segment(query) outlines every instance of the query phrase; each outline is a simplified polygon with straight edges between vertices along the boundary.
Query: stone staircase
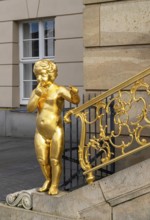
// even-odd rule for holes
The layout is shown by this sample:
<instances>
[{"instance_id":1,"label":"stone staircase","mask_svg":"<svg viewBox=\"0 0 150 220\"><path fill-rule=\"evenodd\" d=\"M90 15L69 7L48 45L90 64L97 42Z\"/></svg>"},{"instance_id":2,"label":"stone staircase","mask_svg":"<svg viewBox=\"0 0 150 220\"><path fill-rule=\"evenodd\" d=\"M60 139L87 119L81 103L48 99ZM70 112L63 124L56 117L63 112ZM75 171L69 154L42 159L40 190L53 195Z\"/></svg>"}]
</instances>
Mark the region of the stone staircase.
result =
<instances>
[{"instance_id":1,"label":"stone staircase","mask_svg":"<svg viewBox=\"0 0 150 220\"><path fill-rule=\"evenodd\" d=\"M150 166L150 158L144 161L114 174L101 180L97 181L90 185L85 186L69 193L63 192L56 196L49 196L45 193L40 193L36 192L32 194L33 206L33 210L26 210L21 208L11 207L3 203L0 204L0 220L68 220L66 219L102 220L150 220L150 174L149 170Z\"/></svg>"}]
</instances>

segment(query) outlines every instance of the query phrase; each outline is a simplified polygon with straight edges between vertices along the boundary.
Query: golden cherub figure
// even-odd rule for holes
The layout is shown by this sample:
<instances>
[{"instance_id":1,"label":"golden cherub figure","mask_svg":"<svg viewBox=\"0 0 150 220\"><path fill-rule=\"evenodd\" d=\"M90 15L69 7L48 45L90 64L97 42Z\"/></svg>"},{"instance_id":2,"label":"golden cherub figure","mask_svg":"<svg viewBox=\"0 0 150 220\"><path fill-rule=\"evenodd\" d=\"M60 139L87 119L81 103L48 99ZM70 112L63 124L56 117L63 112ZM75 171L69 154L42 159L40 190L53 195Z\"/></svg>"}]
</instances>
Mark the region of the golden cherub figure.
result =
<instances>
[{"instance_id":1,"label":"golden cherub figure","mask_svg":"<svg viewBox=\"0 0 150 220\"><path fill-rule=\"evenodd\" d=\"M61 113L64 105L64 99L74 104L78 104L80 100L78 93L78 89L74 87L70 87L70 90L67 89L54 83L54 81L57 76L57 66L51 60L47 59L42 59L35 63L33 71L36 77L38 83L37 87L33 90L27 106L27 111L32 112L36 109L38 109L37 117L36 122L36 129L34 142L37 159L41 167L42 172L45 178L45 181L42 187L38 189L39 192L43 192L48 191L48 194L53 195L58 194L58 187L62 170L62 156L64 145L64 131L61 117Z\"/></svg>"}]
</instances>

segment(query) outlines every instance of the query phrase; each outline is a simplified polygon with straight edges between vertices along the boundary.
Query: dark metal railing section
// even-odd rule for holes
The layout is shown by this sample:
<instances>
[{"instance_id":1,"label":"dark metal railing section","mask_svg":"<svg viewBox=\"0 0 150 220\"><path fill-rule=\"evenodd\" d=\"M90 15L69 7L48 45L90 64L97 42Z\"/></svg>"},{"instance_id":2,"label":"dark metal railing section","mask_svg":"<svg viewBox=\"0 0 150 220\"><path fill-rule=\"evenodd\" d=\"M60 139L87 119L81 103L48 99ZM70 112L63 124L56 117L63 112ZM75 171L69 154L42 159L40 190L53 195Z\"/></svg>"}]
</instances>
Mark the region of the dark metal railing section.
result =
<instances>
[{"instance_id":1,"label":"dark metal railing section","mask_svg":"<svg viewBox=\"0 0 150 220\"><path fill-rule=\"evenodd\" d=\"M73 123L67 124L64 123L65 137L65 142L63 158L63 173L60 187L64 190L69 191L80 187L86 184L85 176L83 175L83 171L81 167L80 166L78 155L78 147L80 140L81 128L80 121L79 119L72 116L71 117L71 122ZM110 164L112 165L109 165L104 169L99 170L95 171L95 175L96 179L97 180L112 174L115 172L115 164ZM105 123L108 124L108 130L105 132L109 133L110 129L114 129L114 112L113 103L110 107L111 111L111 113L108 118L107 113L105 119ZM99 165L99 161L102 157L102 152L96 152L96 150L95 150L91 152L90 153L90 161L93 166ZM97 136L99 135L99 125L95 123L94 127L89 124L88 129L86 133L86 138L89 139L94 135ZM88 113L89 121L90 121L95 117L96 111L95 109L92 105L89 109ZM98 94L90 94L87 96L88 95L83 95L82 103L83 101L83 103L89 100L97 95ZM77 106L70 103L69 107L65 108L64 107L63 116L64 116L66 112L72 109ZM106 102L107 104L107 100L106 98Z\"/></svg>"}]
</instances>

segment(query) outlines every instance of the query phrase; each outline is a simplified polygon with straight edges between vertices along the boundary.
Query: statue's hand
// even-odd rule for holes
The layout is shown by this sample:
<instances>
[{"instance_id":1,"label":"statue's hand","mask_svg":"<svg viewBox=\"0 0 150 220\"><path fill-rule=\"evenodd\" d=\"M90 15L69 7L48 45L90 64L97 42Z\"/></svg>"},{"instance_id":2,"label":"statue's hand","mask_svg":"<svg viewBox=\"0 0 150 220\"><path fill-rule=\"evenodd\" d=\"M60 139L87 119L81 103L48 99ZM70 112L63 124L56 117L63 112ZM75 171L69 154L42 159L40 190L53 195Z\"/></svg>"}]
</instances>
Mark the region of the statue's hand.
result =
<instances>
[{"instance_id":1,"label":"statue's hand","mask_svg":"<svg viewBox=\"0 0 150 220\"><path fill-rule=\"evenodd\" d=\"M78 94L78 89L76 87L70 86L70 90L71 98L72 103L77 104L80 102L80 98Z\"/></svg>"},{"instance_id":2,"label":"statue's hand","mask_svg":"<svg viewBox=\"0 0 150 220\"><path fill-rule=\"evenodd\" d=\"M71 123L71 119L70 118L73 112L74 111L71 110L67 111L64 117L64 122L67 123Z\"/></svg>"},{"instance_id":3,"label":"statue's hand","mask_svg":"<svg viewBox=\"0 0 150 220\"><path fill-rule=\"evenodd\" d=\"M76 87L70 86L70 93L73 94L77 94L78 93L78 89Z\"/></svg>"},{"instance_id":4,"label":"statue's hand","mask_svg":"<svg viewBox=\"0 0 150 220\"><path fill-rule=\"evenodd\" d=\"M35 94L38 96L41 96L43 93L42 88L40 84L41 83L39 83L36 88L35 90Z\"/></svg>"}]
</instances>

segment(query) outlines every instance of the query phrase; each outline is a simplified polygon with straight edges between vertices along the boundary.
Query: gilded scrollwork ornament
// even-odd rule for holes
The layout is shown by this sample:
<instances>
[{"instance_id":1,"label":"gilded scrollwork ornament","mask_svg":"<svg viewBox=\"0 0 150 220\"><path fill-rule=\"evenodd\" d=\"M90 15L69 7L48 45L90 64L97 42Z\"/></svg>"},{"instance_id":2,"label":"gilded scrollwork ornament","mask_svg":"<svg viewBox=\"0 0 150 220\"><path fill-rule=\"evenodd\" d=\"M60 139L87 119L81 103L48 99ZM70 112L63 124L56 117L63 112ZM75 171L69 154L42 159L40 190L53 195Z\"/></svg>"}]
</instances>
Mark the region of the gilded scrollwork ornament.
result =
<instances>
[{"instance_id":1,"label":"gilded scrollwork ornament","mask_svg":"<svg viewBox=\"0 0 150 220\"><path fill-rule=\"evenodd\" d=\"M89 174L93 175L93 181L94 177L93 171L98 169L109 164L147 147L150 145L146 137L143 137L143 133L150 128L150 87L148 83L144 81L144 77L150 75L150 69L147 69L132 78L121 84L101 95L91 100L87 103L80 107L75 109L71 112L67 113L66 118L69 121L68 117L72 114L80 118L82 127L81 131L81 135L79 149L79 155L81 167L83 168L85 174ZM94 167L90 159L92 154L92 149L100 153L101 157L100 164ZM96 123L98 126L99 133L89 138L86 138L87 128ZM88 112L88 108L95 108L95 118L89 121ZM113 128L108 128L108 124L104 123L110 118L113 110ZM116 150L120 151L119 156L115 158L114 151Z\"/></svg>"}]
</instances>

